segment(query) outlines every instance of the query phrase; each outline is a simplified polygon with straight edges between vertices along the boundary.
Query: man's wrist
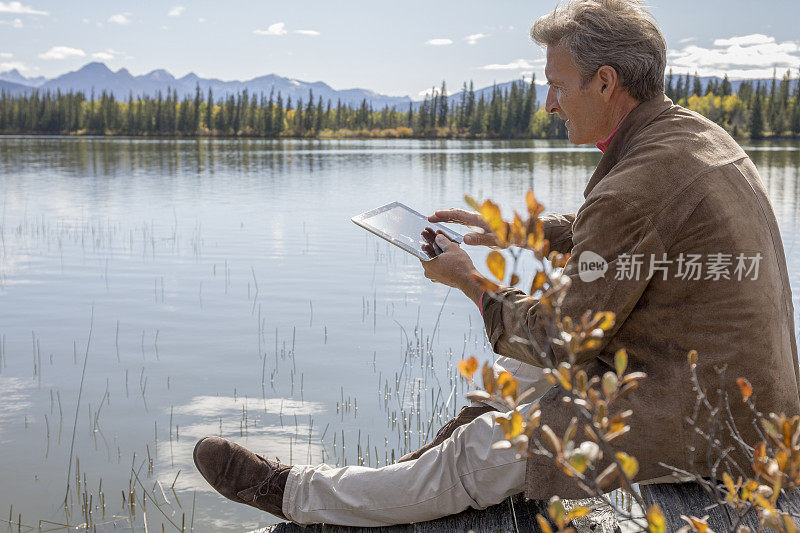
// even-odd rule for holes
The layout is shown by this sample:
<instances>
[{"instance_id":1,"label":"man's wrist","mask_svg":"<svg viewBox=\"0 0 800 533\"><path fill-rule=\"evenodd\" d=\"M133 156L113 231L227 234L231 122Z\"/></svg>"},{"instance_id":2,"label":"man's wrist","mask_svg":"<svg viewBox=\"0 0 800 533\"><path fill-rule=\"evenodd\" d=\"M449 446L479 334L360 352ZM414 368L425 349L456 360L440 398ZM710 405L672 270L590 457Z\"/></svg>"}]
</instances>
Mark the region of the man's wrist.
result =
<instances>
[{"instance_id":1,"label":"man's wrist","mask_svg":"<svg viewBox=\"0 0 800 533\"><path fill-rule=\"evenodd\" d=\"M480 284L473 276L473 274L478 274L477 270L473 270L468 273L466 278L462 281L459 287L460 290L477 305L480 305L480 298L484 291Z\"/></svg>"}]
</instances>

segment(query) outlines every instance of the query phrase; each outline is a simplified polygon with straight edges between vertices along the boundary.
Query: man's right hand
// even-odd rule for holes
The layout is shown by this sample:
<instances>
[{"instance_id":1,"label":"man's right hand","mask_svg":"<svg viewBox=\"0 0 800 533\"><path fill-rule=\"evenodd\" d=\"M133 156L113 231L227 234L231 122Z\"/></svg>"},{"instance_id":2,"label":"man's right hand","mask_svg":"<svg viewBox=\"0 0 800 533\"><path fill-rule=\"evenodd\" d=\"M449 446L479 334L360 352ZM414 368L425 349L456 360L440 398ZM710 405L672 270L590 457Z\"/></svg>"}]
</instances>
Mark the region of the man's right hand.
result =
<instances>
[{"instance_id":1,"label":"man's right hand","mask_svg":"<svg viewBox=\"0 0 800 533\"><path fill-rule=\"evenodd\" d=\"M470 245L478 245L494 247L501 247L501 245L495 236L490 231L486 223L479 213L467 211L462 209L451 208L453 209L436 211L434 214L428 217L429 222L442 222L453 223L476 227L480 228L484 232L480 233L473 232L464 235L464 243Z\"/></svg>"}]
</instances>

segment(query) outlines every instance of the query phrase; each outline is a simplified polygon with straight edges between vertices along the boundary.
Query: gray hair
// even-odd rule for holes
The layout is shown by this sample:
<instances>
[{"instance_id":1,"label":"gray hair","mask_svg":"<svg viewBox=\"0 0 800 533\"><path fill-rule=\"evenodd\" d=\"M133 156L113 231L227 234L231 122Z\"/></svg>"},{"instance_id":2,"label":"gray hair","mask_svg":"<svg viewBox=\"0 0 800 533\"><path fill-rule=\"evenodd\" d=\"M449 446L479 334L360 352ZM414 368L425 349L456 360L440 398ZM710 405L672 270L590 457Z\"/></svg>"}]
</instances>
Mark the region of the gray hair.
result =
<instances>
[{"instance_id":1,"label":"gray hair","mask_svg":"<svg viewBox=\"0 0 800 533\"><path fill-rule=\"evenodd\" d=\"M621 80L622 85L633 98L639 101L644 101L664 93L664 76L666 65L666 43L652 16L638 0L570 0L565 4L557 7L553 12L538 18L530 30L531 38L540 45L547 46L564 45L570 51L573 62L581 75L583 84L588 82L601 66L608 65L615 69Z\"/></svg>"}]
</instances>

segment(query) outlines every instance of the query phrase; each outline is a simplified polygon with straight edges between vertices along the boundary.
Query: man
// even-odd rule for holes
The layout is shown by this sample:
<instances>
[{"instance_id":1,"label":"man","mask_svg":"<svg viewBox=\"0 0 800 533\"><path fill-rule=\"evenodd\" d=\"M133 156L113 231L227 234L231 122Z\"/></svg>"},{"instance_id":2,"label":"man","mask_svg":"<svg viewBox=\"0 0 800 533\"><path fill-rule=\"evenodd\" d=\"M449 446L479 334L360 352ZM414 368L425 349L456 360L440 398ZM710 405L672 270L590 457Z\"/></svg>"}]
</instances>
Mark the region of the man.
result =
<instances>
[{"instance_id":1,"label":"man","mask_svg":"<svg viewBox=\"0 0 800 533\"><path fill-rule=\"evenodd\" d=\"M619 410L631 409L630 432L614 444L639 460L640 468L635 481L657 480L670 473L661 463L711 476L704 439L695 439L684 421L692 412L695 398L686 361L687 351L696 349L700 356L697 369L701 382L713 391L719 382L714 367L726 366L732 415L745 441L757 443L749 411L736 397L735 378L745 375L752 382L755 400L763 411L800 413L800 389L790 286L778 226L757 171L745 153L722 129L698 115L676 106L664 96L665 41L640 3L629 0L574 0L536 21L530 35L547 49L548 111L564 118L572 143L595 143L605 153L585 188L585 202L576 214L548 218L546 235L553 249L573 254L564 271L572 283L561 307L565 316L580 317L586 309L614 311L617 321L598 348L582 353L577 363L591 376L611 370L613 353L625 346L631 370L648 374L639 388L619 403ZM472 507L483 508L523 490L530 499L583 496L573 481L543 455L517 459L514 450L491 450L491 443L503 437L489 412L459 427L441 443L412 460L380 468L278 465L223 439L205 438L195 448L195 461L201 473L222 495L303 524L316 522L368 526L428 520ZM423 265L428 278L458 288L481 307L487 332L496 353L539 367L541 362L526 345L513 340L531 336L543 346L546 333L537 316L537 302L514 288L484 294L471 276L475 266L457 244L437 236L443 254ZM554 387L541 398L542 420L560 434L574 414ZM581 270L582 258L608 267L599 277ZM461 211L433 215L437 220L459 220ZM552 358L563 361L565 354L554 345ZM747 467L735 450L731 456Z\"/></svg>"}]
</instances>

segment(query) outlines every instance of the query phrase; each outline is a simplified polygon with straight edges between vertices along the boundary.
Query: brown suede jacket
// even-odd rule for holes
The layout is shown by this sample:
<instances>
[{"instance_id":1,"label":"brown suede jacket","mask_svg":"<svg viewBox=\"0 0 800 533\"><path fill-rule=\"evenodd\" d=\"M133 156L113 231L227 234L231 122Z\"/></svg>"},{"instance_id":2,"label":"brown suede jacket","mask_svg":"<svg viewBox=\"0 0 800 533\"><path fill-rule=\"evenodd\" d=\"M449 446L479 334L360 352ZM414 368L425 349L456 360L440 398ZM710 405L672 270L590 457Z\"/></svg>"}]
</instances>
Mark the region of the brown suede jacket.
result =
<instances>
[{"instance_id":1,"label":"brown suede jacket","mask_svg":"<svg viewBox=\"0 0 800 533\"><path fill-rule=\"evenodd\" d=\"M715 397L719 381L715 368L727 365L727 389L732 413L745 440L753 446L759 441L735 381L746 376L754 387L753 399L762 412L800 413L800 386L791 294L784 251L776 219L756 169L741 147L721 128L701 116L674 104L663 95L640 104L626 117L586 186L584 203L576 214L546 217L547 236L553 249L573 254L564 271L572 283L563 304L563 315L578 318L587 310L616 312L616 323L599 349L583 353L579 362L592 377L613 369L613 354L623 346L629 354L629 370L647 373L639 388L617 404L617 410L633 409L630 432L614 444L639 460L640 468L636 481L657 478L671 473L659 462L710 476L704 439L696 438L696 450L691 452L692 430L685 420L692 414L696 397L691 385L687 353L692 349L699 351L698 374L702 387ZM515 337L528 338L529 332L541 346L546 334L537 317L537 302L516 289L506 288L483 297L483 317L495 352L541 367L540 360L525 343L515 342ZM576 484L544 456L533 455L527 463L526 496L537 499L584 496ZM560 435L574 415L554 388L541 399L542 419ZM749 465L740 453L733 454L747 472ZM601 269L604 260L607 269L598 279L588 280ZM566 357L557 350L552 354L557 361ZM725 446L732 443L724 434Z\"/></svg>"}]
</instances>

